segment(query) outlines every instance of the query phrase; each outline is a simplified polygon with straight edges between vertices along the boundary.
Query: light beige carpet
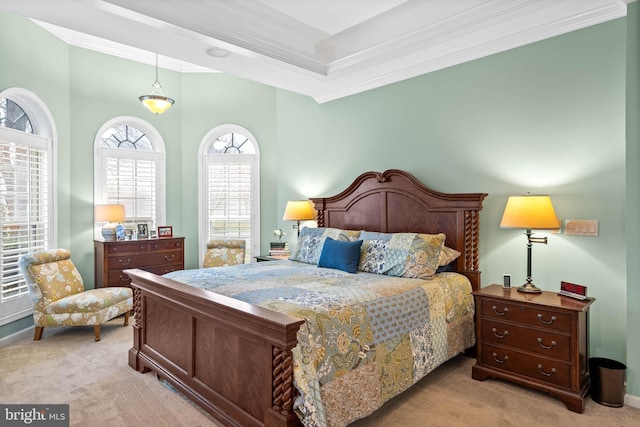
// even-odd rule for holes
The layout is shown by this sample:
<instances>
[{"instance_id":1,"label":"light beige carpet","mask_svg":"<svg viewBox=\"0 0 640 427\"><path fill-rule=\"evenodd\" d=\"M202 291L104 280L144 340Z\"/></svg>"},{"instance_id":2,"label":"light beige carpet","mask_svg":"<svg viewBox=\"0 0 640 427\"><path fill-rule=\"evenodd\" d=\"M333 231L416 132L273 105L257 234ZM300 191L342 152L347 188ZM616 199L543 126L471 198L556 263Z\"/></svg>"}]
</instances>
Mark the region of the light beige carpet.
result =
<instances>
[{"instance_id":1,"label":"light beige carpet","mask_svg":"<svg viewBox=\"0 0 640 427\"><path fill-rule=\"evenodd\" d=\"M92 327L46 328L43 339L38 342L27 339L0 349L0 402L37 404L70 403L71 426L91 426L98 425L107 427L142 426L218 426L212 418L189 402L161 385L152 373L140 374L127 365L127 353L132 343L132 328L122 326L122 319L116 319L103 327L102 340L94 343ZM494 426L505 427L510 426L579 427L640 426L640 410L631 407L611 408L595 403L588 397L585 414L577 414L567 410L561 402L544 394L496 380L476 381L471 378L471 370L474 360L459 356L441 367L400 396L392 400L369 418L356 422L352 427Z\"/></svg>"}]
</instances>

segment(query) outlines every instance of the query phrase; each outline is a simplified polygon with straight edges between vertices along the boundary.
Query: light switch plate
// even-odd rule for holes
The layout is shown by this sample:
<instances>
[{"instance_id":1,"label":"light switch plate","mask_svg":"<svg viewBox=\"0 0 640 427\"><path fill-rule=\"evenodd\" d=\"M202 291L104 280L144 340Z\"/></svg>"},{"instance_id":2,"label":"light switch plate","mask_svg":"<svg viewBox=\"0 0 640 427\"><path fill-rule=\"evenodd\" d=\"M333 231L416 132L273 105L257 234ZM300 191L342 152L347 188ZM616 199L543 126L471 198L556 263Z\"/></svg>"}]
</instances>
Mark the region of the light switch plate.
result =
<instances>
[{"instance_id":1,"label":"light switch plate","mask_svg":"<svg viewBox=\"0 0 640 427\"><path fill-rule=\"evenodd\" d=\"M568 235L597 236L599 235L598 226L598 220L565 220L565 234Z\"/></svg>"}]
</instances>

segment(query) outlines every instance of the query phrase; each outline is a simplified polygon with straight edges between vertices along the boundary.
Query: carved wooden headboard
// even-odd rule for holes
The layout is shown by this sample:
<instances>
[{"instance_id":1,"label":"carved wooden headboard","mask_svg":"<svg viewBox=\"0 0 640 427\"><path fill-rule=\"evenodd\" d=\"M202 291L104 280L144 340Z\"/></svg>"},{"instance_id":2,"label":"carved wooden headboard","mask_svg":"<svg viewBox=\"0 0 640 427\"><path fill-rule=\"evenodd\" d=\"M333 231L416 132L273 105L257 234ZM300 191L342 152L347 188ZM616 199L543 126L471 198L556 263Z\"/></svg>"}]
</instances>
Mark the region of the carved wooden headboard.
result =
<instances>
[{"instance_id":1,"label":"carved wooden headboard","mask_svg":"<svg viewBox=\"0 0 640 427\"><path fill-rule=\"evenodd\" d=\"M456 270L469 278L474 289L480 288L479 253L479 212L482 208L482 201L488 195L484 193L446 194L431 190L409 173L401 170L390 169L384 172L367 172L357 177L349 187L339 194L331 197L311 199L318 213L318 226L344 229L376 231L388 233L407 232L425 233L429 234L446 233L446 245L463 253L456 262Z\"/></svg>"}]
</instances>

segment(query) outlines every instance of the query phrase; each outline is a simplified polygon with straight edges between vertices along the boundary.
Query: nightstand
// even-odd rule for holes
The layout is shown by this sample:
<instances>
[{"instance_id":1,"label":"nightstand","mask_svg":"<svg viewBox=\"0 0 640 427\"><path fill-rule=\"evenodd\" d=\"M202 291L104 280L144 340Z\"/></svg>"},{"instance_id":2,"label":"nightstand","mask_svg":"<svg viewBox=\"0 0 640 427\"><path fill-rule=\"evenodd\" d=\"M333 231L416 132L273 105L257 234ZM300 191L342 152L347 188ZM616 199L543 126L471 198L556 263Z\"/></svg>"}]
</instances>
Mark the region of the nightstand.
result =
<instances>
[{"instance_id":1,"label":"nightstand","mask_svg":"<svg viewBox=\"0 0 640 427\"><path fill-rule=\"evenodd\" d=\"M122 271L126 269L139 268L160 275L177 270L184 270L184 237L174 237L170 238L159 238L117 241L106 241L94 240L95 272L95 288L119 286L130 286L131 279Z\"/></svg>"},{"instance_id":2,"label":"nightstand","mask_svg":"<svg viewBox=\"0 0 640 427\"><path fill-rule=\"evenodd\" d=\"M505 288L501 285L491 285L474 292L476 303L477 361L472 370L472 378L481 381L491 377L506 380L550 394L563 402L569 410L580 413L584 411L585 397L590 387L590 378L588 368L588 309L595 299L578 300L551 292L536 294L518 292L515 288Z\"/></svg>"}]
</instances>

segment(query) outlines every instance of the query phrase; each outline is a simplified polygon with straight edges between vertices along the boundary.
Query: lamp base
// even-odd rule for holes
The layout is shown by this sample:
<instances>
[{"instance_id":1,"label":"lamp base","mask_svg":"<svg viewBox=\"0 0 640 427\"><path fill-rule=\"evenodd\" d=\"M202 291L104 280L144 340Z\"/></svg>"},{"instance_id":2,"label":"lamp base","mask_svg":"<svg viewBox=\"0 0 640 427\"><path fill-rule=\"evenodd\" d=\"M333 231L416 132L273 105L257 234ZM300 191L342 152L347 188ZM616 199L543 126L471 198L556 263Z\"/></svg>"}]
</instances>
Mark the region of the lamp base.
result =
<instances>
[{"instance_id":1,"label":"lamp base","mask_svg":"<svg viewBox=\"0 0 640 427\"><path fill-rule=\"evenodd\" d=\"M529 282L517 288L517 291L527 293L542 293L542 290L537 287L533 284Z\"/></svg>"},{"instance_id":2,"label":"lamp base","mask_svg":"<svg viewBox=\"0 0 640 427\"><path fill-rule=\"evenodd\" d=\"M102 227L101 232L102 236L105 241L113 241L117 240L116 235L116 224L111 223L107 223Z\"/></svg>"}]
</instances>

